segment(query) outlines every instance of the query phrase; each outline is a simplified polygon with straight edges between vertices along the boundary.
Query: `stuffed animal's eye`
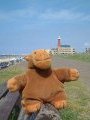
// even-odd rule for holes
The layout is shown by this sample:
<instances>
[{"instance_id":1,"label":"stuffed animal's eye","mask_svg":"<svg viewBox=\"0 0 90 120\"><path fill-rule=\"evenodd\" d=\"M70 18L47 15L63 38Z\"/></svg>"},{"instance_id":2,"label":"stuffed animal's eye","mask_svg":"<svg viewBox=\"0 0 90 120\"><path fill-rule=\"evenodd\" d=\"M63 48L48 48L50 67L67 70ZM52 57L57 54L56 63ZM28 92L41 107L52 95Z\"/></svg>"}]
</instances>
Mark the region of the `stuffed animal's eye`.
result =
<instances>
[{"instance_id":1,"label":"stuffed animal's eye","mask_svg":"<svg viewBox=\"0 0 90 120\"><path fill-rule=\"evenodd\" d=\"M36 54L36 52L33 53Z\"/></svg>"}]
</instances>

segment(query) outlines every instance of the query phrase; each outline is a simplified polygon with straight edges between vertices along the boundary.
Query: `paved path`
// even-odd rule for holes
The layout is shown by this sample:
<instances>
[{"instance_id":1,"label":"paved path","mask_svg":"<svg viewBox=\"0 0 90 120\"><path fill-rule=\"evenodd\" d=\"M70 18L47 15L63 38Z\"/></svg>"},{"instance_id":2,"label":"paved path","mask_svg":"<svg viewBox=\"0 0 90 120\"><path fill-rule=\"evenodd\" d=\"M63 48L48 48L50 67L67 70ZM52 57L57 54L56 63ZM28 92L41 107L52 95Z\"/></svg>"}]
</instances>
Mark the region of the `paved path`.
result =
<instances>
[{"instance_id":1,"label":"paved path","mask_svg":"<svg viewBox=\"0 0 90 120\"><path fill-rule=\"evenodd\" d=\"M60 56L58 57L54 57L53 60L53 66L56 67L69 67L78 69L80 73L80 80L81 80L85 83L89 90L90 90L90 63L84 62L73 60L66 59L64 58L60 58Z\"/></svg>"}]
</instances>

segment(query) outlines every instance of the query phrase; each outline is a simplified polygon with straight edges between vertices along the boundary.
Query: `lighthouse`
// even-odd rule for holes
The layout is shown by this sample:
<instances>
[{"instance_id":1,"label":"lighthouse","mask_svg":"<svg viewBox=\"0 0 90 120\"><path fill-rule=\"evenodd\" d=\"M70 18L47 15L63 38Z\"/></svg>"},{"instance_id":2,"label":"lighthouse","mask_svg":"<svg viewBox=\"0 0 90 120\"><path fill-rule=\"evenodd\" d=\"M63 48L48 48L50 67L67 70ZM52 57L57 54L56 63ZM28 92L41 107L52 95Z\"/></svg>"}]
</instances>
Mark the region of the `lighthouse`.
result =
<instances>
[{"instance_id":1,"label":"lighthouse","mask_svg":"<svg viewBox=\"0 0 90 120\"><path fill-rule=\"evenodd\" d=\"M66 44L62 45L61 42L61 38L62 37L58 36L57 41L57 48L53 48L50 50L50 54L54 55L65 54L75 54L76 53L75 49L70 46L71 45Z\"/></svg>"},{"instance_id":2,"label":"lighthouse","mask_svg":"<svg viewBox=\"0 0 90 120\"><path fill-rule=\"evenodd\" d=\"M61 37L59 35L58 37L57 41L58 39L58 44L57 48L60 49L61 47Z\"/></svg>"}]
</instances>

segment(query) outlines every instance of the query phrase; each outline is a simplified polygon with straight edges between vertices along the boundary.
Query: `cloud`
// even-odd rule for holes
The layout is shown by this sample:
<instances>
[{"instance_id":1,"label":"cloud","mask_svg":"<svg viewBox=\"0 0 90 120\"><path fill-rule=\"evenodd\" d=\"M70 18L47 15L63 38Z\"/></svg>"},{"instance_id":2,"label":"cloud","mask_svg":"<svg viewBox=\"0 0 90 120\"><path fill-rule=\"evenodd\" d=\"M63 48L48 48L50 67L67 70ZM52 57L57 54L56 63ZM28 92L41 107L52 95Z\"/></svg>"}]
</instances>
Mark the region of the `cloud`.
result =
<instances>
[{"instance_id":1,"label":"cloud","mask_svg":"<svg viewBox=\"0 0 90 120\"><path fill-rule=\"evenodd\" d=\"M85 15L84 13L74 12L70 10L64 9L63 9L59 11L48 10L43 13L42 13L40 17L47 20L83 20L90 21L90 15Z\"/></svg>"},{"instance_id":2,"label":"cloud","mask_svg":"<svg viewBox=\"0 0 90 120\"><path fill-rule=\"evenodd\" d=\"M84 44L85 47L90 47L90 43L86 42Z\"/></svg>"},{"instance_id":3,"label":"cloud","mask_svg":"<svg viewBox=\"0 0 90 120\"><path fill-rule=\"evenodd\" d=\"M25 18L31 18L37 14L37 10L36 12L35 10L31 8L26 8L28 9L19 9L6 12L8 11L4 12L1 12L0 10L0 20L15 20Z\"/></svg>"},{"instance_id":4,"label":"cloud","mask_svg":"<svg viewBox=\"0 0 90 120\"><path fill-rule=\"evenodd\" d=\"M0 21L6 20L10 20L8 21L12 20L13 21L24 18L30 19L30 18L42 20L51 20L49 21L57 20L68 21L75 20L82 21L80 20L85 21L90 21L90 15L83 13L78 12L74 12L70 10L66 9L64 9L57 11L50 9L48 9L43 12L37 10L32 8L25 8L23 9L19 9L10 11L2 12L0 10Z\"/></svg>"}]
</instances>

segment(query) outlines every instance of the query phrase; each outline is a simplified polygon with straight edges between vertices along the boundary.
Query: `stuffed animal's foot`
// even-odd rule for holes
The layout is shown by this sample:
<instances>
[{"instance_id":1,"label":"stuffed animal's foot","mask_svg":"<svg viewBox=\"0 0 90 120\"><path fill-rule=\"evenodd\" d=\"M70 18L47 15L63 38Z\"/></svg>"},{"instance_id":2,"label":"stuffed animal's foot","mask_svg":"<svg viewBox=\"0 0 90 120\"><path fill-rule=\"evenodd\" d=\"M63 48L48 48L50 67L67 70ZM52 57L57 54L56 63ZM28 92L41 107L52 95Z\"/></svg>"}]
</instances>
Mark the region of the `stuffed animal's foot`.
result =
<instances>
[{"instance_id":1,"label":"stuffed animal's foot","mask_svg":"<svg viewBox=\"0 0 90 120\"><path fill-rule=\"evenodd\" d=\"M79 73L77 69L70 69L70 80L73 80L71 81L76 80L79 78Z\"/></svg>"},{"instance_id":2,"label":"stuffed animal's foot","mask_svg":"<svg viewBox=\"0 0 90 120\"><path fill-rule=\"evenodd\" d=\"M29 114L33 112L35 112L39 110L40 110L41 106L41 102L40 101L32 100L22 100L21 105L22 103L23 108L27 114Z\"/></svg>"},{"instance_id":3,"label":"stuffed animal's foot","mask_svg":"<svg viewBox=\"0 0 90 120\"><path fill-rule=\"evenodd\" d=\"M8 90L12 92L18 90L19 88L19 83L16 82L18 81L14 78L11 78L11 79L7 81L7 88L10 89Z\"/></svg>"},{"instance_id":4,"label":"stuffed animal's foot","mask_svg":"<svg viewBox=\"0 0 90 120\"><path fill-rule=\"evenodd\" d=\"M67 107L67 101L65 100L58 100L60 101L55 101L51 103L56 107L54 108L61 109Z\"/></svg>"}]
</instances>

